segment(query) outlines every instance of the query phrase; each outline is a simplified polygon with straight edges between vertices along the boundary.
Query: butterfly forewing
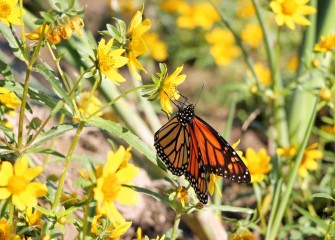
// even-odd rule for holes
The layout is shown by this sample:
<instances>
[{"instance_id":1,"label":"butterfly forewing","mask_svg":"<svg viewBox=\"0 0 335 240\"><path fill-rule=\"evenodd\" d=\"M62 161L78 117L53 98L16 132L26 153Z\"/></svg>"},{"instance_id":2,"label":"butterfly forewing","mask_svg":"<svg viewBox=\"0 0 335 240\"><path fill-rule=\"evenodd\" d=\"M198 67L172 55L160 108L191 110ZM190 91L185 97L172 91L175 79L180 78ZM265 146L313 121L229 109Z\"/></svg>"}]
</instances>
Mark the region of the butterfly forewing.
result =
<instances>
[{"instance_id":1,"label":"butterfly forewing","mask_svg":"<svg viewBox=\"0 0 335 240\"><path fill-rule=\"evenodd\" d=\"M163 161L166 165L169 170L175 175L180 176L184 173L188 163L189 155L189 147L190 143L189 132L189 126L184 126L179 123L177 117L173 117L169 122L156 132L155 137L155 146L158 155Z\"/></svg>"}]
</instances>

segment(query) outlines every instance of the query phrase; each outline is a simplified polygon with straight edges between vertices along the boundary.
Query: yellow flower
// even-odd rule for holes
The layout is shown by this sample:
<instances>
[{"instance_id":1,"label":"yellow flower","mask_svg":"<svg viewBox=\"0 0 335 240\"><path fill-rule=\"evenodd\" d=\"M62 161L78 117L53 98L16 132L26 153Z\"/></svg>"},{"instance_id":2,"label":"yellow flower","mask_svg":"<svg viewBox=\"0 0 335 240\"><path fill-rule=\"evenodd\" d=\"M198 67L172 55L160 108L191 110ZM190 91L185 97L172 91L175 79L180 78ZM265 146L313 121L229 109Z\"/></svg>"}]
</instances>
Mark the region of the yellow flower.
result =
<instances>
[{"instance_id":1,"label":"yellow flower","mask_svg":"<svg viewBox=\"0 0 335 240\"><path fill-rule=\"evenodd\" d=\"M295 28L295 24L306 26L310 25L310 21L303 15L308 15L316 13L316 9L312 6L306 5L309 1L310 0L275 0L271 1L270 6L272 10L275 14L275 20L278 25L281 26L285 25L292 30L296 29Z\"/></svg>"},{"instance_id":2,"label":"yellow flower","mask_svg":"<svg viewBox=\"0 0 335 240\"><path fill-rule=\"evenodd\" d=\"M126 81L124 77L120 75L117 71L117 69L125 65L128 61L129 60L125 57L121 56L125 51L124 49L117 49L113 51L111 51L114 39L113 38L108 41L107 46L105 43L105 39L101 39L98 45L97 56L99 68L102 73L116 84L119 85L119 82L124 82Z\"/></svg>"},{"instance_id":3,"label":"yellow flower","mask_svg":"<svg viewBox=\"0 0 335 240\"><path fill-rule=\"evenodd\" d=\"M25 218L28 225L29 226L35 228L39 228L40 230L43 226L43 223L41 219L42 213L37 210L35 210L34 212L32 207L27 207L26 212L26 216Z\"/></svg>"},{"instance_id":4,"label":"yellow flower","mask_svg":"<svg viewBox=\"0 0 335 240\"><path fill-rule=\"evenodd\" d=\"M299 59L296 55L292 57L291 57L288 62L288 70L292 72L295 72L297 70L299 63Z\"/></svg>"},{"instance_id":5,"label":"yellow flower","mask_svg":"<svg viewBox=\"0 0 335 240\"><path fill-rule=\"evenodd\" d=\"M177 18L177 23L178 27L183 28L194 30L197 27L201 27L206 30L208 30L212 28L213 24L219 21L220 17L217 11L212 5L211 3L207 2L201 2L199 3L195 3L194 5L190 5L186 3L182 5L181 6L178 10L179 11L181 15Z\"/></svg>"},{"instance_id":6,"label":"yellow flower","mask_svg":"<svg viewBox=\"0 0 335 240\"><path fill-rule=\"evenodd\" d=\"M186 74L179 75L183 69L183 66L179 66L171 75L166 75L165 79L162 80L162 86L160 90L159 95L160 103L162 107L162 110L170 116L170 115L173 111L173 109L170 100L175 100L179 99L180 95L176 88L177 88L177 86L184 82L186 78Z\"/></svg>"},{"instance_id":7,"label":"yellow flower","mask_svg":"<svg viewBox=\"0 0 335 240\"><path fill-rule=\"evenodd\" d=\"M103 226L101 226L101 222L98 220L103 216L100 214L98 214L94 216L92 221L91 230L92 233L97 235L99 233L99 229Z\"/></svg>"},{"instance_id":8,"label":"yellow flower","mask_svg":"<svg viewBox=\"0 0 335 240\"><path fill-rule=\"evenodd\" d=\"M86 114L86 115L90 115L97 111L97 110L101 108L102 104L102 103L98 98L93 95L91 97L89 105L87 106L89 98L90 92L86 92L88 91L82 93L77 97L76 101L78 105L78 109L82 115L87 107ZM99 112L97 115L97 116L101 116L103 112Z\"/></svg>"},{"instance_id":9,"label":"yellow flower","mask_svg":"<svg viewBox=\"0 0 335 240\"><path fill-rule=\"evenodd\" d=\"M254 240L255 238L251 232L247 228L243 227L239 227L237 231L232 234L229 239L230 240Z\"/></svg>"},{"instance_id":10,"label":"yellow flower","mask_svg":"<svg viewBox=\"0 0 335 240\"><path fill-rule=\"evenodd\" d=\"M208 184L208 191L211 196L214 194L215 187L216 189L221 197L222 197L221 189L219 187L217 183L218 180L222 178L221 176L218 176L214 174L210 174L210 180Z\"/></svg>"},{"instance_id":11,"label":"yellow flower","mask_svg":"<svg viewBox=\"0 0 335 240\"><path fill-rule=\"evenodd\" d=\"M116 222L113 227L108 227L106 228L106 232L109 232L108 239L118 240L124 234L125 234L130 227L132 223L133 222L127 221L129 222L126 221L122 222Z\"/></svg>"},{"instance_id":12,"label":"yellow flower","mask_svg":"<svg viewBox=\"0 0 335 240\"><path fill-rule=\"evenodd\" d=\"M106 214L109 219L113 222L123 222L124 218L116 208L115 202L120 202L118 203L132 205L138 203L138 197L137 193L133 190L127 187L123 186L123 184L132 185L131 179L137 176L139 172L139 168L136 167L132 164L128 163L127 166L120 169L121 164L125 161L128 162L131 156L129 153L130 149L126 150L123 146L119 146L121 147L115 152L108 152L108 159L104 168L103 169L102 176L98 178L96 187L94 189L94 199L97 200L100 213Z\"/></svg>"},{"instance_id":13,"label":"yellow flower","mask_svg":"<svg viewBox=\"0 0 335 240\"><path fill-rule=\"evenodd\" d=\"M237 17L244 18L246 19L247 18L253 17L255 14L255 9L253 3L252 4L251 0L243 0L242 2L237 5L239 6L236 12Z\"/></svg>"},{"instance_id":14,"label":"yellow flower","mask_svg":"<svg viewBox=\"0 0 335 240\"><path fill-rule=\"evenodd\" d=\"M236 57L240 55L240 50L235 44L235 40L233 35L229 30L217 28L205 35L207 42L211 45L210 50L210 52L214 59L216 64L221 65L226 65L230 64L232 60Z\"/></svg>"},{"instance_id":15,"label":"yellow flower","mask_svg":"<svg viewBox=\"0 0 335 240\"><path fill-rule=\"evenodd\" d=\"M257 153L251 148L247 148L245 158L243 158L244 162L248 168L250 172L251 176L251 182L256 183L261 182L264 180L265 174L269 173L271 171L272 167L270 163L271 159L264 148L261 148Z\"/></svg>"},{"instance_id":16,"label":"yellow flower","mask_svg":"<svg viewBox=\"0 0 335 240\"><path fill-rule=\"evenodd\" d=\"M242 30L241 35L241 37L243 41L252 47L255 48L259 47L263 39L263 33L262 29L258 23L250 23L246 25L246 27Z\"/></svg>"},{"instance_id":17,"label":"yellow flower","mask_svg":"<svg viewBox=\"0 0 335 240\"><path fill-rule=\"evenodd\" d=\"M1 0L0 3L0 20L8 26L11 24L20 25L22 25L21 24L20 17L21 19L20 12L20 7L18 6L16 6L18 2L18 0ZM26 11L22 10L22 14L23 13Z\"/></svg>"},{"instance_id":18,"label":"yellow flower","mask_svg":"<svg viewBox=\"0 0 335 240\"><path fill-rule=\"evenodd\" d=\"M10 225L7 220L3 219L1 219L0 222L0 239L3 240L9 240L10 238Z\"/></svg>"},{"instance_id":19,"label":"yellow flower","mask_svg":"<svg viewBox=\"0 0 335 240\"><path fill-rule=\"evenodd\" d=\"M37 205L37 197L42 197L47 193L47 189L46 185L38 182L31 182L31 180L38 176L44 169L41 167L28 168L28 159L24 156L17 160L14 166L9 162L7 161L2 162L1 166L0 175L0 199L7 199L10 197L13 204L20 210L24 210L28 207L33 207Z\"/></svg>"},{"instance_id":20,"label":"yellow flower","mask_svg":"<svg viewBox=\"0 0 335 240\"><path fill-rule=\"evenodd\" d=\"M136 232L136 240L146 240L150 238L147 237L142 237L142 229L139 227ZM162 237L157 236L156 238L150 240L165 240L165 234L163 234Z\"/></svg>"},{"instance_id":21,"label":"yellow flower","mask_svg":"<svg viewBox=\"0 0 335 240\"><path fill-rule=\"evenodd\" d=\"M271 84L271 73L268 67L264 67L261 63L255 63L254 65L254 69L258 78L263 85L267 87L268 86ZM249 78L252 78L252 75L250 71L248 69L247 75L248 73Z\"/></svg>"},{"instance_id":22,"label":"yellow flower","mask_svg":"<svg viewBox=\"0 0 335 240\"><path fill-rule=\"evenodd\" d=\"M321 36L321 40L320 43L315 44L314 49L314 51L320 52L333 51L335 48L335 35L333 33L329 33L327 37Z\"/></svg>"},{"instance_id":23,"label":"yellow flower","mask_svg":"<svg viewBox=\"0 0 335 240\"><path fill-rule=\"evenodd\" d=\"M165 43L159 39L159 35L156 33L146 33L143 37L144 40L146 44L153 59L159 62L163 62L168 56L167 47Z\"/></svg>"},{"instance_id":24,"label":"yellow flower","mask_svg":"<svg viewBox=\"0 0 335 240\"><path fill-rule=\"evenodd\" d=\"M128 64L128 66L130 70L134 75L136 79L141 79L141 77L137 70L138 69L143 71L146 72L146 71L142 65L137 58L139 56L144 54L147 50L147 46L143 38L143 35L149 30L151 26L151 22L150 19L146 19L142 22L142 16L143 12L138 10L132 19L128 27L127 36L128 40L130 41L127 50L126 55L129 59Z\"/></svg>"},{"instance_id":25,"label":"yellow flower","mask_svg":"<svg viewBox=\"0 0 335 240\"><path fill-rule=\"evenodd\" d=\"M28 33L24 36L27 36L25 37L31 40L39 40L42 34L43 26L44 25L42 25L38 27L32 32L34 33ZM44 34L48 33L49 27L47 24L44 28Z\"/></svg>"},{"instance_id":26,"label":"yellow flower","mask_svg":"<svg viewBox=\"0 0 335 240\"><path fill-rule=\"evenodd\" d=\"M13 109L18 108L16 107L20 106L21 102L15 94L15 93L10 91L7 89L3 87L0 87L0 104L3 105L8 108Z\"/></svg>"},{"instance_id":27,"label":"yellow flower","mask_svg":"<svg viewBox=\"0 0 335 240\"><path fill-rule=\"evenodd\" d=\"M166 1L161 1L160 7L165 11L168 12L172 12L176 11L180 9L182 9L182 5L187 4L186 2L185 4L185 0L164 0Z\"/></svg>"},{"instance_id":28,"label":"yellow flower","mask_svg":"<svg viewBox=\"0 0 335 240\"><path fill-rule=\"evenodd\" d=\"M322 151L318 150L318 143L314 143L307 147L305 151L303 156L302 161L299 167L299 175L302 177L306 177L308 173L308 169L309 170L315 171L318 167L318 165L317 161L323 157L323 155Z\"/></svg>"},{"instance_id":29,"label":"yellow flower","mask_svg":"<svg viewBox=\"0 0 335 240\"><path fill-rule=\"evenodd\" d=\"M185 203L186 205L189 201L188 196L188 192L186 188L182 186L179 186L177 189L177 195L176 193L175 198L179 199L181 203L182 207L185 207Z\"/></svg>"},{"instance_id":30,"label":"yellow flower","mask_svg":"<svg viewBox=\"0 0 335 240\"><path fill-rule=\"evenodd\" d=\"M291 157L296 155L297 151L297 148L296 147L292 145L293 146L289 146L285 148L277 148L277 150L276 151L279 156L287 157Z\"/></svg>"}]
</instances>

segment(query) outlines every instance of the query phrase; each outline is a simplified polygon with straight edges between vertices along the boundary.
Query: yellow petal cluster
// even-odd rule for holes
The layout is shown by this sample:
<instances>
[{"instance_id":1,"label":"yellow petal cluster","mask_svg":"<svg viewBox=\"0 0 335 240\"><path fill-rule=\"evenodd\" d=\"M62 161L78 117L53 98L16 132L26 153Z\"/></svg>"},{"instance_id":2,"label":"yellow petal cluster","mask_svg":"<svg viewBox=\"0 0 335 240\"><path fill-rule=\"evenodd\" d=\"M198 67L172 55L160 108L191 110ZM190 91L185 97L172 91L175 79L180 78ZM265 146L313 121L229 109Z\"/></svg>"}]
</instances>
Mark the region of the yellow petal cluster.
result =
<instances>
[{"instance_id":1,"label":"yellow petal cluster","mask_svg":"<svg viewBox=\"0 0 335 240\"><path fill-rule=\"evenodd\" d=\"M331 33L329 33L328 36L321 36L321 41L314 46L314 51L318 52L322 52L333 51L335 48L335 34Z\"/></svg>"},{"instance_id":2,"label":"yellow petal cluster","mask_svg":"<svg viewBox=\"0 0 335 240\"><path fill-rule=\"evenodd\" d=\"M251 182L255 183L262 182L267 174L271 171L272 167L271 162L270 164L271 158L270 156L269 156L264 148L262 148L257 152L251 148L247 148L245 156L243 159L244 162L248 168L251 175Z\"/></svg>"},{"instance_id":3,"label":"yellow petal cluster","mask_svg":"<svg viewBox=\"0 0 335 240\"><path fill-rule=\"evenodd\" d=\"M21 7L17 6L18 0L1 0L0 3L0 20L8 26L11 24L17 25L21 25L20 12L20 8ZM26 11L22 10L22 14L23 13Z\"/></svg>"}]
</instances>

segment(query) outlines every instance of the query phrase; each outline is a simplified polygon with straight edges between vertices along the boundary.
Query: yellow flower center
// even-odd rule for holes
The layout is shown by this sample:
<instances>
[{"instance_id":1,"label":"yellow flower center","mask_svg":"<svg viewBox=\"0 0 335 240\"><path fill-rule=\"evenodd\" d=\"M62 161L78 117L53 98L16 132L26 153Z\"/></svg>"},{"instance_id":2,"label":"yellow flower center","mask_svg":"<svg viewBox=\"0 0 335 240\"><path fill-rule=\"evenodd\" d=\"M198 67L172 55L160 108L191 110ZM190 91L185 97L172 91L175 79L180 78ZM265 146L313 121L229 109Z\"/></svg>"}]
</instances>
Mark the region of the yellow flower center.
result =
<instances>
[{"instance_id":1,"label":"yellow flower center","mask_svg":"<svg viewBox=\"0 0 335 240\"><path fill-rule=\"evenodd\" d=\"M102 187L102 191L104 195L104 201L114 201L116 198L118 194L121 189L121 185L115 174L110 174L104 178L104 182Z\"/></svg>"},{"instance_id":2,"label":"yellow flower center","mask_svg":"<svg viewBox=\"0 0 335 240\"><path fill-rule=\"evenodd\" d=\"M25 190L28 183L25 178L21 176L17 176L13 175L9 180L9 183L7 187L8 189L12 194L13 195L18 194L24 191Z\"/></svg>"},{"instance_id":3,"label":"yellow flower center","mask_svg":"<svg viewBox=\"0 0 335 240\"><path fill-rule=\"evenodd\" d=\"M282 3L282 12L286 15L293 15L293 13L295 13L297 9L297 5L295 1L296 0L287 0Z\"/></svg>"},{"instance_id":4,"label":"yellow flower center","mask_svg":"<svg viewBox=\"0 0 335 240\"><path fill-rule=\"evenodd\" d=\"M11 13L11 8L9 4L8 5L7 1L0 0L0 18L7 18Z\"/></svg>"}]
</instances>

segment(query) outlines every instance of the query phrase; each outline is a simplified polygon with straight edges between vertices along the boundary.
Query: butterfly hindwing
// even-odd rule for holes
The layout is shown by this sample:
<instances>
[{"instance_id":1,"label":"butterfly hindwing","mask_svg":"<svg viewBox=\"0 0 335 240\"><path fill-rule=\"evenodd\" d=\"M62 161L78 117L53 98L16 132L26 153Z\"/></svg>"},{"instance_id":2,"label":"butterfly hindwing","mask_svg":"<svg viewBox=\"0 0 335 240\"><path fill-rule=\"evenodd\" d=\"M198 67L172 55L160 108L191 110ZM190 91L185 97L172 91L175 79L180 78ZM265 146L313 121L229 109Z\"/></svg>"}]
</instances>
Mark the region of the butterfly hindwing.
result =
<instances>
[{"instance_id":1,"label":"butterfly hindwing","mask_svg":"<svg viewBox=\"0 0 335 240\"><path fill-rule=\"evenodd\" d=\"M173 117L162 127L156 132L155 137L155 146L158 155L166 165L169 170L175 175L180 176L184 173L187 167L189 156L190 137L189 130L189 125L184 126L180 124L177 117Z\"/></svg>"},{"instance_id":2,"label":"butterfly hindwing","mask_svg":"<svg viewBox=\"0 0 335 240\"><path fill-rule=\"evenodd\" d=\"M247 168L241 159L236 152L224 138L215 130L208 124L198 116L195 116L192 123L192 127L194 131L199 147L199 151L201 152L204 166L206 170L210 173L227 178L233 181L240 182L250 182L250 174Z\"/></svg>"}]
</instances>

